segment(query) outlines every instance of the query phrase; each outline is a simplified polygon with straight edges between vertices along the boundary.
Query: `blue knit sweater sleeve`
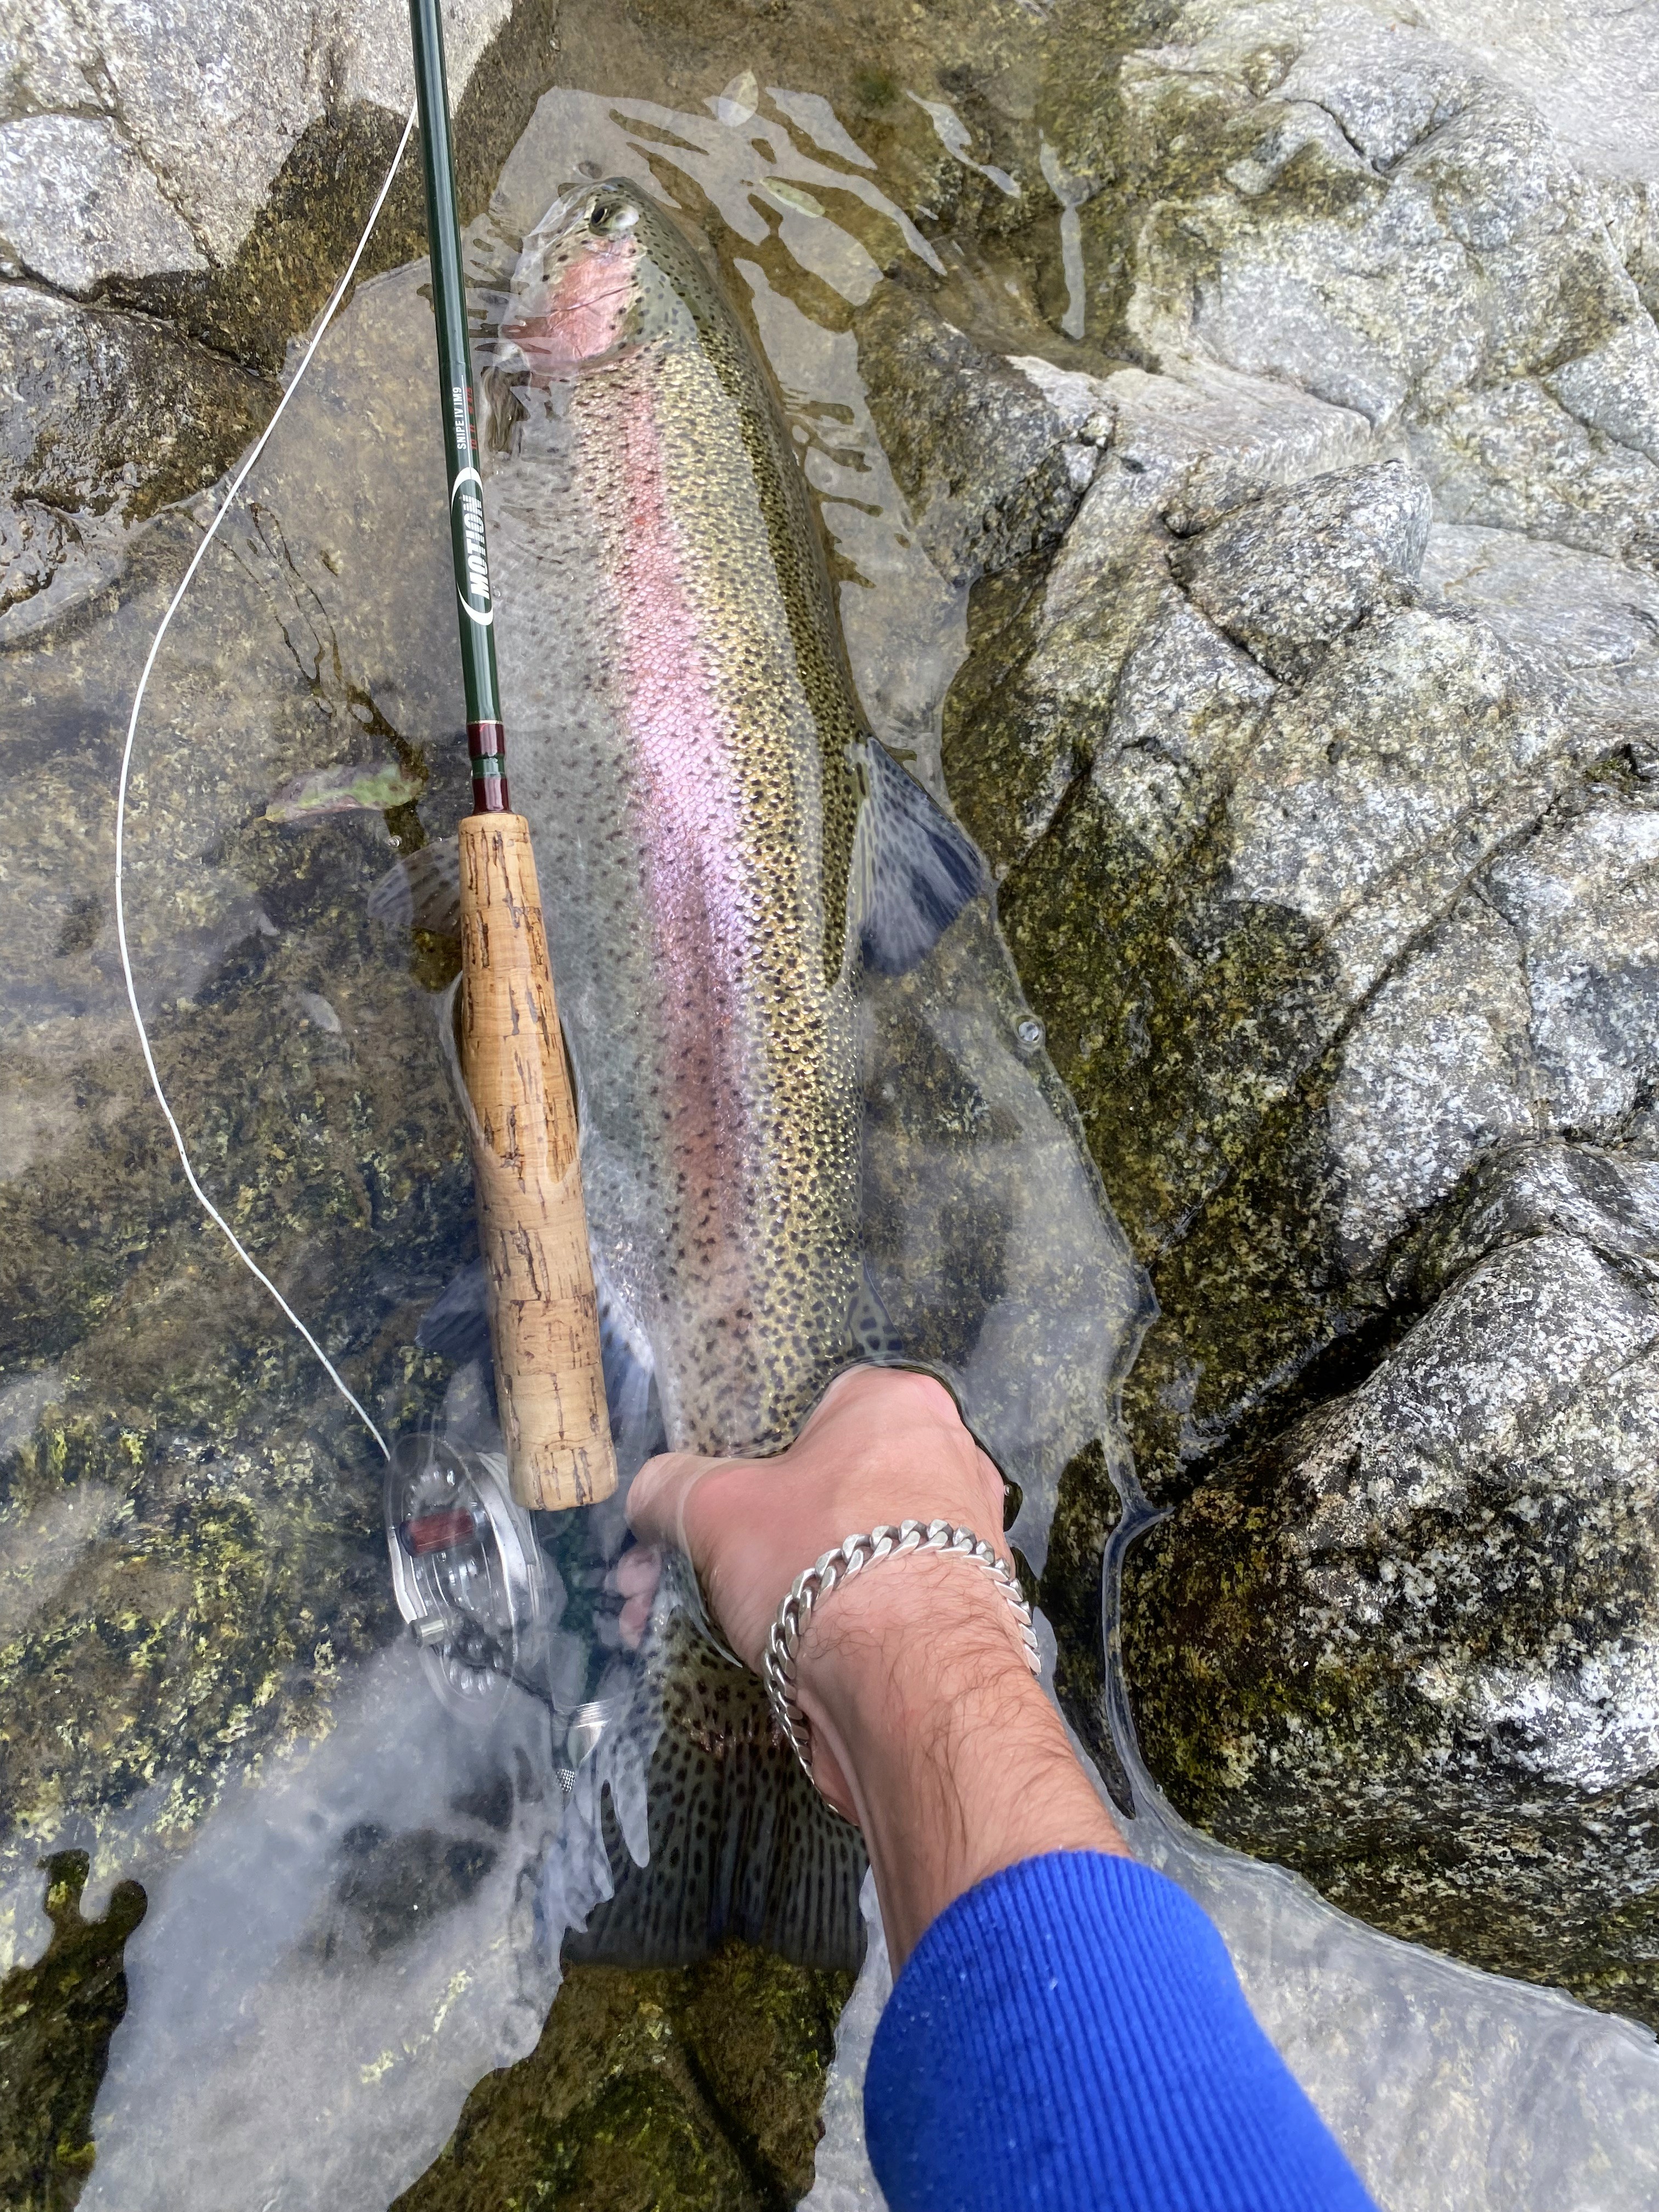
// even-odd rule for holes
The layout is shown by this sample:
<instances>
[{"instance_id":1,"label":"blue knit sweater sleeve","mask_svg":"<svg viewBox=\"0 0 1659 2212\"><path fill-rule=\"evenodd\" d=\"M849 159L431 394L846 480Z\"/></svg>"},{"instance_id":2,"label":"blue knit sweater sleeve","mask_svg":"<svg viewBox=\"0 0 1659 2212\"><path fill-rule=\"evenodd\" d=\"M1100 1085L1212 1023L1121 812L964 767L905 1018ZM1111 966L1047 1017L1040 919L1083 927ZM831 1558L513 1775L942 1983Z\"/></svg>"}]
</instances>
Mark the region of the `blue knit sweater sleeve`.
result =
<instances>
[{"instance_id":1,"label":"blue knit sweater sleeve","mask_svg":"<svg viewBox=\"0 0 1659 2212\"><path fill-rule=\"evenodd\" d=\"M1370 2197L1251 2014L1218 1933L1203 1911L1164 1876L1121 1856L1062 1852L1018 1863L957 1899L927 1929L901 1974L876 2032L865 2088L866 2136L874 2171L892 2212L1376 2212Z\"/></svg>"}]
</instances>

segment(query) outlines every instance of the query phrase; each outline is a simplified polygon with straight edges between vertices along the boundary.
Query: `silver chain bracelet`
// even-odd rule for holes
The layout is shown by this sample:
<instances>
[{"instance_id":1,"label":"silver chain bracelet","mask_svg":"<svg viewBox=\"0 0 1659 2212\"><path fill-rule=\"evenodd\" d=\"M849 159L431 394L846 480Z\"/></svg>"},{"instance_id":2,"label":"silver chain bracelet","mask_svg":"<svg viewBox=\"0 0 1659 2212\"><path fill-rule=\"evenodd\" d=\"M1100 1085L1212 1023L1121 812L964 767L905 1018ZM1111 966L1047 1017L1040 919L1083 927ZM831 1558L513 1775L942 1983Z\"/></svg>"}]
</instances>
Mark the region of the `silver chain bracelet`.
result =
<instances>
[{"instance_id":1,"label":"silver chain bracelet","mask_svg":"<svg viewBox=\"0 0 1659 2212\"><path fill-rule=\"evenodd\" d=\"M988 1544L970 1531L937 1519L927 1524L911 1519L899 1525L885 1524L866 1534L849 1536L801 1573L782 1602L769 1638L762 1671L772 1711L809 1779L813 1779L811 1724L797 1698L797 1661L800 1644L816 1607L840 1584L883 1559L928 1550L959 1557L984 1570L998 1586L1019 1625L1024 1656L1033 1675L1042 1675L1042 1661L1029 1607L1016 1578Z\"/></svg>"}]
</instances>

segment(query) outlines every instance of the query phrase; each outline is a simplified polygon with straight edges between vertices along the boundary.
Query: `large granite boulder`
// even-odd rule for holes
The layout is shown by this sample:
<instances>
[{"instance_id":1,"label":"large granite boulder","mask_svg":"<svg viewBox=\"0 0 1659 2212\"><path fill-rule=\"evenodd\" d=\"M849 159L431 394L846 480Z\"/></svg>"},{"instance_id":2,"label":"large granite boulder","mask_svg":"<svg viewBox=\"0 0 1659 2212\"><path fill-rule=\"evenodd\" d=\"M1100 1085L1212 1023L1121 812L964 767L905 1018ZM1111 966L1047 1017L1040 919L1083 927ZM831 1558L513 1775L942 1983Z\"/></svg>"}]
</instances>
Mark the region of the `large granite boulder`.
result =
<instances>
[{"instance_id":1,"label":"large granite boulder","mask_svg":"<svg viewBox=\"0 0 1659 2212\"><path fill-rule=\"evenodd\" d=\"M1418 1257L1401 1303L1417 1315L1366 1378L1198 1490L1146 1540L1134 1571L1129 1635L1142 1731L1181 1802L1215 1833L1300 1867L1349 1911L1482 1964L1567 1984L1596 2002L1653 2017L1659 1799L1659 1172L1650 1158L1533 1138L1489 1152Z\"/></svg>"},{"instance_id":2,"label":"large granite boulder","mask_svg":"<svg viewBox=\"0 0 1659 2212\"><path fill-rule=\"evenodd\" d=\"M268 9L231 0L165 12L109 0L88 8L8 3L0 11L0 390L6 400L0 448L0 642L40 628L118 573L131 526L220 477L271 412L289 343L316 315L358 239L414 97L406 10L398 0ZM525 71L525 47L547 45L535 1L514 13L508 0L450 0L444 11L452 92L464 130L463 197L481 203L541 83ZM411 150L378 226L364 273L388 269L421 249L422 211L418 163Z\"/></svg>"},{"instance_id":3,"label":"large granite boulder","mask_svg":"<svg viewBox=\"0 0 1659 2212\"><path fill-rule=\"evenodd\" d=\"M1547 77L1359 8L1196 6L1163 14L1127 51L1070 60L1075 97L1058 155L1082 179L1089 335L1138 365L1063 368L1114 428L1057 551L1012 552L974 585L968 659L945 709L945 763L955 800L1000 872L1002 922L1161 1307L1125 1395L1139 1487L1170 1516L1128 1559L1121 1606L1124 1657L1147 1757L1179 1808L1231 1842L1294 1865L1378 1924L1650 2019L1659 2015L1650 1682L1655 1668L1651 1109L1659 1038L1655 715L1659 712L1653 197L1659 146L1639 120L1590 126L1593 101L1534 97Z\"/></svg>"},{"instance_id":4,"label":"large granite boulder","mask_svg":"<svg viewBox=\"0 0 1659 2212\"><path fill-rule=\"evenodd\" d=\"M0 80L0 192L10 272L80 295L109 277L139 277L228 264L243 244L299 139L323 118L368 103L401 116L414 99L407 13L400 0L349 0L344 7L309 0L275 11L245 0L219 0L162 13L127 0L24 7L9 1L3 13L4 75ZM510 0L448 0L442 11L453 95L459 98L489 41L510 11Z\"/></svg>"}]
</instances>

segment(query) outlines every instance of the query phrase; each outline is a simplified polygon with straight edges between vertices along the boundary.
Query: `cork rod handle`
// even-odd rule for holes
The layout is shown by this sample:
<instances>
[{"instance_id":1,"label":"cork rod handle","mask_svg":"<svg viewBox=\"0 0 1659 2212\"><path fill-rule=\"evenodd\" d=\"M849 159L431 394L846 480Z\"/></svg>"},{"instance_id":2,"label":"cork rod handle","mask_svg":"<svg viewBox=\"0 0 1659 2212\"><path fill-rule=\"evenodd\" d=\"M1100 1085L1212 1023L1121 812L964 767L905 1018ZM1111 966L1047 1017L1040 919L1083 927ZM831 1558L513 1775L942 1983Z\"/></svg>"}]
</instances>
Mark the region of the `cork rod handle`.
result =
<instances>
[{"instance_id":1,"label":"cork rod handle","mask_svg":"<svg viewBox=\"0 0 1659 2212\"><path fill-rule=\"evenodd\" d=\"M474 814L459 824L463 971L459 1014L460 1065L476 1119L473 1151L480 1241L487 1274L498 1400L514 1498L526 1507L555 1509L589 1504L611 1495L617 1485L602 1370L598 1314L580 1179L575 1112L559 1027L528 823L514 812Z\"/></svg>"}]
</instances>

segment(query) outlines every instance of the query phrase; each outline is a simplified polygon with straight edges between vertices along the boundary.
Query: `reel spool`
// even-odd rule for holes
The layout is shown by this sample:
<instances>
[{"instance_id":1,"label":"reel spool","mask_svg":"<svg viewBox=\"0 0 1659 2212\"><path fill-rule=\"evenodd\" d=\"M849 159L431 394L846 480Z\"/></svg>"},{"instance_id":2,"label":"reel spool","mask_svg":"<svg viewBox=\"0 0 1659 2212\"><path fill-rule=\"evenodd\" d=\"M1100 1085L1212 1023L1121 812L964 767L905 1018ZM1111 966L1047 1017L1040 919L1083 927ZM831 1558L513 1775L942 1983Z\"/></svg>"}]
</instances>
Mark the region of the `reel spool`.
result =
<instances>
[{"instance_id":1,"label":"reel spool","mask_svg":"<svg viewBox=\"0 0 1659 2212\"><path fill-rule=\"evenodd\" d=\"M556 1623L545 1570L528 1514L511 1498L505 1456L482 1451L461 1451L435 1437L422 1437L399 1445L388 1467L385 1491L387 1540L395 1598L433 1690L445 1707L474 1723L495 1717L515 1683L526 1687L539 1681L549 1632Z\"/></svg>"},{"instance_id":2,"label":"reel spool","mask_svg":"<svg viewBox=\"0 0 1659 2212\"><path fill-rule=\"evenodd\" d=\"M392 1455L385 1485L386 1534L395 1598L431 1688L444 1707L476 1728L489 1725L515 1688L547 1705L552 1722L556 1784L568 1795L577 1770L627 1714L632 1701L631 1667L614 1650L594 1693L585 1696L582 1641L557 1632L568 1597L557 1569L541 1550L531 1515L511 1497L506 1455L428 1437L407 1438ZM577 1682L558 1681L574 1657Z\"/></svg>"}]
</instances>

